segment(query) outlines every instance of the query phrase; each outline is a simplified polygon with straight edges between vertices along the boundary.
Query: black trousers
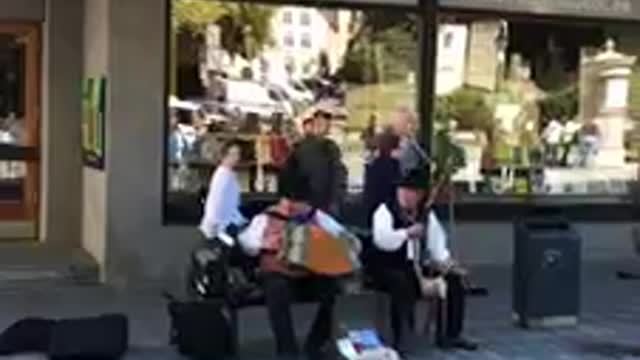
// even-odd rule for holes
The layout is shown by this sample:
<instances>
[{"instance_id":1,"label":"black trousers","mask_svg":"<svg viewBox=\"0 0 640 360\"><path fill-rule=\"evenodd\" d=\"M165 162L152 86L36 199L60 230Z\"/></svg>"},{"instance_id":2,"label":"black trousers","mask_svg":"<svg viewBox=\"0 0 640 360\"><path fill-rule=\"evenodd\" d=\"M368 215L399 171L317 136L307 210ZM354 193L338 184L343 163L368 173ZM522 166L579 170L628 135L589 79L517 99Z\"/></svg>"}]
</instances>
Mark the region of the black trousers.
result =
<instances>
[{"instance_id":1,"label":"black trousers","mask_svg":"<svg viewBox=\"0 0 640 360\"><path fill-rule=\"evenodd\" d=\"M300 350L295 333L291 310L292 299L299 297L310 298L318 301L319 305L315 318L304 347L305 351L311 353L319 351L331 340L333 325L333 314L337 285L333 279L318 277L307 277L300 279L294 279L281 274L271 273L265 274L264 281L266 303L272 331L275 338L277 355L286 356L297 355Z\"/></svg>"},{"instance_id":2,"label":"black trousers","mask_svg":"<svg viewBox=\"0 0 640 360\"><path fill-rule=\"evenodd\" d=\"M447 286L447 296L445 302L438 300L436 324L436 335L438 340L453 339L458 338L462 333L464 329L464 321L466 304L465 297L466 295L463 277L459 273L451 272L444 276Z\"/></svg>"},{"instance_id":3,"label":"black trousers","mask_svg":"<svg viewBox=\"0 0 640 360\"><path fill-rule=\"evenodd\" d=\"M413 331L415 304L419 297L419 291L418 284L415 273L410 269L406 269L384 269L384 271L377 271L375 275L376 281L381 289L389 295L391 300L390 313L392 336L392 346L398 350L406 350L408 339Z\"/></svg>"},{"instance_id":4,"label":"black trousers","mask_svg":"<svg viewBox=\"0 0 640 360\"><path fill-rule=\"evenodd\" d=\"M378 272L375 276L381 288L388 293L391 299L390 317L393 337L392 344L396 349L403 350L407 345L408 339L415 326L415 305L420 296L419 284L415 272L411 267L404 269L386 269ZM443 302L438 301L438 308L436 320L436 335L438 341L458 338L462 333L464 328L465 306L465 292L463 278L456 273L450 273L444 276L447 286L447 300Z\"/></svg>"}]
</instances>

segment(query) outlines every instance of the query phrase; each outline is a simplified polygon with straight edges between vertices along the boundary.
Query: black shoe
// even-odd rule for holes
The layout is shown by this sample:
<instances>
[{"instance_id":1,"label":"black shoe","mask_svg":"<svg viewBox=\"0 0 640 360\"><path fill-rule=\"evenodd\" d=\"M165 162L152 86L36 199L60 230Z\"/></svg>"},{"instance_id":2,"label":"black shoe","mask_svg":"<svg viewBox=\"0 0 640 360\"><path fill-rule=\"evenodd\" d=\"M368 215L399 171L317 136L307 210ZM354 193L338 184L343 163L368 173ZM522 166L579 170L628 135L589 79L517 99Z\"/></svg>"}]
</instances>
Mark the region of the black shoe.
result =
<instances>
[{"instance_id":1,"label":"black shoe","mask_svg":"<svg viewBox=\"0 0 640 360\"><path fill-rule=\"evenodd\" d=\"M442 349L458 349L468 351L476 351L478 348L478 344L470 340L465 339L461 337L456 338L441 340L437 340L437 346Z\"/></svg>"},{"instance_id":2,"label":"black shoe","mask_svg":"<svg viewBox=\"0 0 640 360\"><path fill-rule=\"evenodd\" d=\"M323 360L328 358L329 352L328 346L311 346L307 344L304 348L304 352L307 360Z\"/></svg>"},{"instance_id":3,"label":"black shoe","mask_svg":"<svg viewBox=\"0 0 640 360\"><path fill-rule=\"evenodd\" d=\"M401 359L404 359L418 354L420 347L420 343L418 338L410 338L402 341L396 342L391 347L397 352Z\"/></svg>"},{"instance_id":4,"label":"black shoe","mask_svg":"<svg viewBox=\"0 0 640 360\"><path fill-rule=\"evenodd\" d=\"M328 353L329 352L324 349L318 349L314 350L309 350L305 352L306 358L306 360L324 360L328 358Z\"/></svg>"},{"instance_id":5,"label":"black shoe","mask_svg":"<svg viewBox=\"0 0 640 360\"><path fill-rule=\"evenodd\" d=\"M288 354L278 354L277 356L278 360L299 360L301 359L299 355L297 354L292 353Z\"/></svg>"},{"instance_id":6,"label":"black shoe","mask_svg":"<svg viewBox=\"0 0 640 360\"><path fill-rule=\"evenodd\" d=\"M296 349L284 349L286 350L281 350L277 351L277 358L280 360L299 360L300 358L300 352Z\"/></svg>"}]
</instances>

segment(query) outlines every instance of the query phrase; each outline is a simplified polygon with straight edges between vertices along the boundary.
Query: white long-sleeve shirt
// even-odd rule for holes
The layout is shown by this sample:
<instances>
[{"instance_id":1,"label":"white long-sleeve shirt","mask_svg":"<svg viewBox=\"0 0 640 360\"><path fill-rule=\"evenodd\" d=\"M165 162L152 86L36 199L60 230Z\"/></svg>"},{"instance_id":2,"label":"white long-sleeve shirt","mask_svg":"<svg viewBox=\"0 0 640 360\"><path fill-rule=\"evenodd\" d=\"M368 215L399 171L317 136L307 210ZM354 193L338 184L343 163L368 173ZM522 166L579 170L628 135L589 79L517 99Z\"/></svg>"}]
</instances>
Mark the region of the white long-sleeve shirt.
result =
<instances>
[{"instance_id":1,"label":"white long-sleeve shirt","mask_svg":"<svg viewBox=\"0 0 640 360\"><path fill-rule=\"evenodd\" d=\"M252 219L249 226L247 227L239 234L238 239L240 245L244 252L251 256L257 256L260 252L262 248L263 240L262 242L269 220L268 215L264 214L259 214Z\"/></svg>"},{"instance_id":2,"label":"white long-sleeve shirt","mask_svg":"<svg viewBox=\"0 0 640 360\"><path fill-rule=\"evenodd\" d=\"M390 252L397 251L410 239L406 229L394 229L394 223L393 216L387 205L381 204L373 215L373 241L375 246L380 250ZM432 210L429 215L429 223L426 230L427 246L432 260L436 262L443 263L450 260L450 253L447 247L447 239L445 231L435 213ZM413 246L407 246L407 259L412 260L415 256Z\"/></svg>"},{"instance_id":3,"label":"white long-sleeve shirt","mask_svg":"<svg viewBox=\"0 0 640 360\"><path fill-rule=\"evenodd\" d=\"M220 232L225 230L228 225L233 224L240 225L246 221L239 209L241 201L241 189L235 171L225 166L219 166L214 173L211 179L209 189L204 208L204 214L199 229L207 239L212 239Z\"/></svg>"}]
</instances>

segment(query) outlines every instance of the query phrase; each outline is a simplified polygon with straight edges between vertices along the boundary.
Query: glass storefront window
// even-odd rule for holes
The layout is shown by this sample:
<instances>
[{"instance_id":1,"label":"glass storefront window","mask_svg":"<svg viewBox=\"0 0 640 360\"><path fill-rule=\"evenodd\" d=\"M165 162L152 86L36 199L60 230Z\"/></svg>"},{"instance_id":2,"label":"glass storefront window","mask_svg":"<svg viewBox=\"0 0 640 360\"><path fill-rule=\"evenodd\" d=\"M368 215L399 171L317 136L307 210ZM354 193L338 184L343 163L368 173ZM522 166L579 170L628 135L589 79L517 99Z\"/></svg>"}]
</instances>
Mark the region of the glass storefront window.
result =
<instances>
[{"instance_id":1,"label":"glass storefront window","mask_svg":"<svg viewBox=\"0 0 640 360\"><path fill-rule=\"evenodd\" d=\"M631 183L637 180L639 157L638 123L640 112L640 65L636 58L640 53L640 42L636 34L639 26L614 23L541 19L536 17L516 17L447 13L439 27L439 40L436 79L435 133L446 132L465 155L465 165L456 169L453 179L457 190L465 195L460 200L473 198L551 196L613 196L628 195Z\"/></svg>"},{"instance_id":2,"label":"glass storefront window","mask_svg":"<svg viewBox=\"0 0 640 360\"><path fill-rule=\"evenodd\" d=\"M239 172L243 189L247 193L274 193L277 186L275 176L287 154L304 135L304 122L319 108L330 109L332 114L331 127L327 135L339 146L348 175L348 193L355 194L362 192L365 161L370 151L366 145L369 133L379 131L389 123L392 112L400 108L415 110L417 97L416 74L418 70L417 23L415 16L396 9L357 9L306 7L291 5L272 5L265 3L173 0L173 22L169 107L167 143L167 199L170 205L186 201L194 204L193 198L204 192L218 161L221 144L230 139L242 140L244 147ZM193 13L184 8L190 4L200 11Z\"/></svg>"},{"instance_id":3,"label":"glass storefront window","mask_svg":"<svg viewBox=\"0 0 640 360\"><path fill-rule=\"evenodd\" d=\"M514 200L514 204L524 204L532 198L575 203L628 200L638 180L640 157L640 61L640 43L635 35L640 25L615 20L639 18L640 7L627 0L617 0L615 6L604 9L607 0L546 2L548 6L537 8L537 2L440 0L437 21L435 71L427 69L428 59L419 59L419 16L394 7L329 8L249 2L192 1L172 0L174 10L168 147L167 184L168 200L202 193L216 164L221 142L232 137L246 142L241 173L245 193L274 194L278 153L273 144L286 144L288 151L304 134L304 122L318 106L330 104L334 114L329 136L339 145L348 174L349 194L362 192L365 163L373 151L370 139L389 125L396 109L416 110L418 100L430 99L432 94L420 94L418 81L434 78L434 110L432 116L417 116L425 130L434 138L424 140L436 175L452 151L456 159L449 187L458 203L479 204ZM194 12L175 13L189 2L207 16L184 16Z\"/></svg>"}]
</instances>

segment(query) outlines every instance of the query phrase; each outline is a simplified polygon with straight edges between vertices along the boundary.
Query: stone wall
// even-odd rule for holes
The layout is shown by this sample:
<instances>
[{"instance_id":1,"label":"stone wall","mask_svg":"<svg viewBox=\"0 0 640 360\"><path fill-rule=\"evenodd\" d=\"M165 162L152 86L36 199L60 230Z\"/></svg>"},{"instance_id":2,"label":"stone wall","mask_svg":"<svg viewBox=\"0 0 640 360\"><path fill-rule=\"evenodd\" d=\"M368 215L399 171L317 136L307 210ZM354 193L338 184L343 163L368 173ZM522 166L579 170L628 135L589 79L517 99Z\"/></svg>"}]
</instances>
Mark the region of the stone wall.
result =
<instances>
[{"instance_id":1,"label":"stone wall","mask_svg":"<svg viewBox=\"0 0 640 360\"><path fill-rule=\"evenodd\" d=\"M82 175L83 191L82 234L83 246L93 257L103 269L106 261L107 231L106 197L106 177L105 172L84 166ZM84 16L84 37L83 78L97 78L109 75L108 63L109 47L109 0L87 1Z\"/></svg>"},{"instance_id":2,"label":"stone wall","mask_svg":"<svg viewBox=\"0 0 640 360\"><path fill-rule=\"evenodd\" d=\"M45 4L46 20L43 26L42 102L41 143L42 154L41 203L40 235L43 240L51 244L67 247L80 247L81 207L81 184L80 95L79 86L82 74L82 30L83 0L51 0L43 2L7 0L15 6L24 7L30 4L35 7ZM0 5L0 13L5 14L5 10Z\"/></svg>"}]
</instances>

